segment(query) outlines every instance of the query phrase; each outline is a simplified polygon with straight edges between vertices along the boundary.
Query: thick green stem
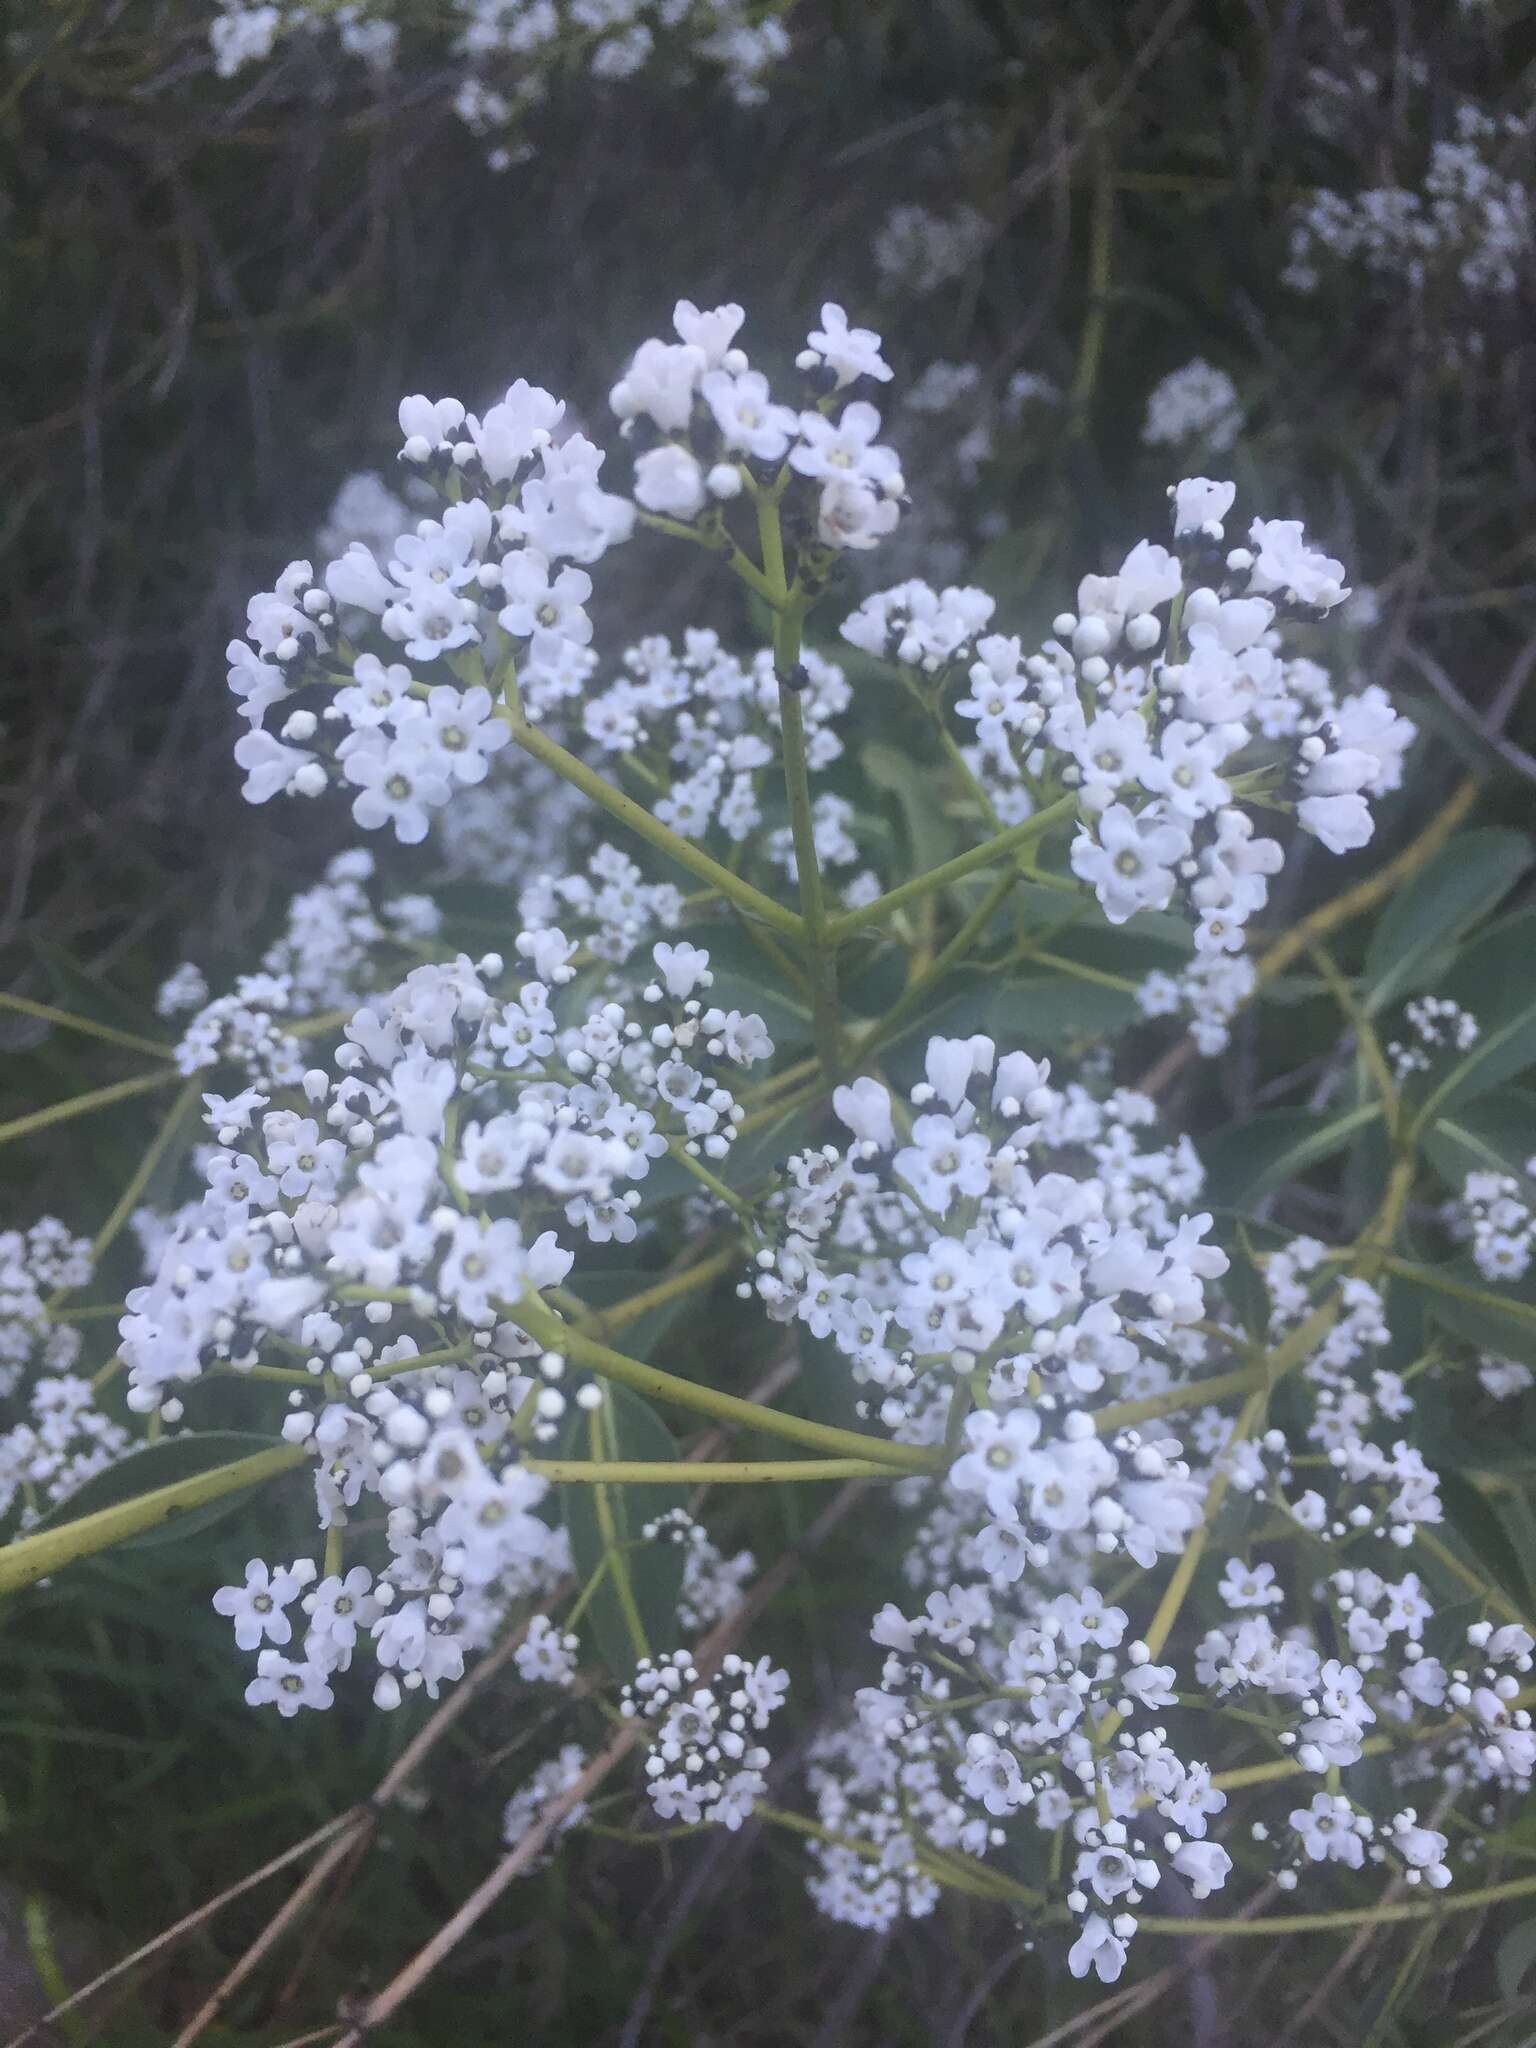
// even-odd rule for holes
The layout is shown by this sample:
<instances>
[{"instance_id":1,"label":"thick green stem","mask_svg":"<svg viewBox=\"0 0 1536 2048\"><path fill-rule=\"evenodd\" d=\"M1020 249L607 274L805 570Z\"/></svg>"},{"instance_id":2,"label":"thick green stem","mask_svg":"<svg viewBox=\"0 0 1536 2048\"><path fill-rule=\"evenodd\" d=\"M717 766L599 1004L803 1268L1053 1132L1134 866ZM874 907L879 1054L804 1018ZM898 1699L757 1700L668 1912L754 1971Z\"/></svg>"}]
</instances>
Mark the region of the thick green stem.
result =
<instances>
[{"instance_id":1,"label":"thick green stem","mask_svg":"<svg viewBox=\"0 0 1536 2048\"><path fill-rule=\"evenodd\" d=\"M197 1508L301 1466L307 1454L301 1446L278 1446L83 1516L56 1527L18 1538L0 1550L0 1594L15 1592L77 1560L108 1548Z\"/></svg>"},{"instance_id":2,"label":"thick green stem","mask_svg":"<svg viewBox=\"0 0 1536 2048\"><path fill-rule=\"evenodd\" d=\"M1359 1927L1438 1919L1448 1913L1472 1911L1536 1892L1536 1875L1468 1891L1453 1890L1430 1901L1407 1903L1386 1902L1360 1909L1258 1917L1250 1919L1217 1919L1138 1916L1138 1932L1171 1935L1193 1935L1204 1939L1339 1931Z\"/></svg>"},{"instance_id":3,"label":"thick green stem","mask_svg":"<svg viewBox=\"0 0 1536 2048\"><path fill-rule=\"evenodd\" d=\"M744 1484L794 1482L825 1482L858 1479L896 1480L907 1474L866 1458L843 1458L721 1462L621 1460L603 1461L524 1459L522 1469L556 1483L671 1484Z\"/></svg>"},{"instance_id":4,"label":"thick green stem","mask_svg":"<svg viewBox=\"0 0 1536 2048\"><path fill-rule=\"evenodd\" d=\"M503 1305L502 1311L538 1342L557 1351L601 1377L612 1379L647 1397L707 1415L720 1422L757 1430L832 1456L853 1457L905 1473L936 1471L943 1457L928 1450L892 1442L783 1413L669 1373L619 1353L564 1324L535 1296L525 1296L520 1303Z\"/></svg>"},{"instance_id":5,"label":"thick green stem","mask_svg":"<svg viewBox=\"0 0 1536 2048\"><path fill-rule=\"evenodd\" d=\"M860 1060L867 1059L875 1050L891 1041L942 977L953 966L964 961L976 939L980 937L1020 877L1014 871L997 877L979 904L921 974L906 989L859 1048Z\"/></svg>"},{"instance_id":6,"label":"thick green stem","mask_svg":"<svg viewBox=\"0 0 1536 2048\"><path fill-rule=\"evenodd\" d=\"M673 832L647 810L528 721L520 711L509 705L503 709L517 743L625 826L732 902L744 915L757 918L798 943L804 936L802 917L737 876L698 847Z\"/></svg>"}]
</instances>

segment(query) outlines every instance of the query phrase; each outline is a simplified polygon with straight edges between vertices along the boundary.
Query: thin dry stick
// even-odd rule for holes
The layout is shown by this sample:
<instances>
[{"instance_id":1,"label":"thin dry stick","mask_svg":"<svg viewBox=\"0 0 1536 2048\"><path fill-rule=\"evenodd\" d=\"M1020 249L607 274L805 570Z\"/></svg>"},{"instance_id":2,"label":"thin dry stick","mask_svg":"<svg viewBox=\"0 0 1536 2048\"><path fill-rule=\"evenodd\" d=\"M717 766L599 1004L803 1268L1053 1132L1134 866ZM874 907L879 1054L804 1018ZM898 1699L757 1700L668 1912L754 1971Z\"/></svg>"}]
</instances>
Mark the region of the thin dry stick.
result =
<instances>
[{"instance_id":1,"label":"thin dry stick","mask_svg":"<svg viewBox=\"0 0 1536 2048\"><path fill-rule=\"evenodd\" d=\"M344 1814L168 1931L106 1974L114 1976L194 1927L224 1902L338 1833L345 1832L320 1861L327 1873L351 1850L367 1842L380 1816L433 1748L513 1654L526 1636L526 1624L511 1631L437 1710L407 1746L379 1784L369 1802ZM194 2041L279 1935L291 1916L296 1892L272 1922L238 1961L177 2043ZM564 1585L551 1596L551 1604L570 1589ZM87 1995L94 1986L89 1986L74 1999ZM313 1881L317 1872L312 1871L306 1885ZM19 2040L8 2048L22 2048Z\"/></svg>"},{"instance_id":2,"label":"thin dry stick","mask_svg":"<svg viewBox=\"0 0 1536 2048\"><path fill-rule=\"evenodd\" d=\"M343 1813L216 1895L88 1982L9 2041L5 2048L26 2048L40 2030L92 1997L95 1993L139 1964L198 1928L224 1906L321 1845L350 1822L354 1816Z\"/></svg>"},{"instance_id":3,"label":"thin dry stick","mask_svg":"<svg viewBox=\"0 0 1536 2048\"><path fill-rule=\"evenodd\" d=\"M392 2017L469 1933L518 1875L529 1867L570 1812L591 1796L640 1740L645 1730L633 1721L619 1730L573 1783L547 1803L536 1820L437 1933L366 2006L336 2048L362 2048L371 2032ZM844 1487L798 1543L783 1554L740 1603L697 1647L693 1659L701 1674L707 1677L809 1554L861 1497L867 1482L855 1481Z\"/></svg>"},{"instance_id":4,"label":"thin dry stick","mask_svg":"<svg viewBox=\"0 0 1536 2048\"><path fill-rule=\"evenodd\" d=\"M355 1849L373 1827L372 1816L366 1809L355 1815L350 1826L328 1846L284 1904L234 1964L188 2024L178 2034L172 2048L191 2048L291 1925L302 1916L330 1878L332 1873Z\"/></svg>"}]
</instances>

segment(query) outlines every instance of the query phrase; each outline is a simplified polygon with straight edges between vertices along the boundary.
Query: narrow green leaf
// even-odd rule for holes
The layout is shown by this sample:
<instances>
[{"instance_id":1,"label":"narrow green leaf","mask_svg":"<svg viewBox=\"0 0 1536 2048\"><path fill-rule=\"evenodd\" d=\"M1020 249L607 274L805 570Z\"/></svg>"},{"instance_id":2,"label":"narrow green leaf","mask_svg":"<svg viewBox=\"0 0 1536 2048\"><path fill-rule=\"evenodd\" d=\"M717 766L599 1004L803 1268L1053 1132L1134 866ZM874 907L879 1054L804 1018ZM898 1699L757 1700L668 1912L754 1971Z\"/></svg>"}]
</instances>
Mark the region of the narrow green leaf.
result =
<instances>
[{"instance_id":1,"label":"narrow green leaf","mask_svg":"<svg viewBox=\"0 0 1536 2048\"><path fill-rule=\"evenodd\" d=\"M1528 1161L1536 1154L1536 1092L1506 1086L1459 1104L1435 1120L1422 1135L1422 1148L1451 1193L1459 1195L1468 1173L1489 1171L1523 1176Z\"/></svg>"},{"instance_id":2,"label":"narrow green leaf","mask_svg":"<svg viewBox=\"0 0 1536 2048\"><path fill-rule=\"evenodd\" d=\"M1202 1146L1209 1199L1225 1207L1242 1208L1332 1156L1380 1117L1380 1106L1373 1101L1340 1114L1287 1109L1269 1112L1214 1133Z\"/></svg>"},{"instance_id":3,"label":"narrow green leaf","mask_svg":"<svg viewBox=\"0 0 1536 2048\"><path fill-rule=\"evenodd\" d=\"M671 1542L642 1540L642 1526L687 1502L688 1490L678 1485L603 1485L573 1483L561 1488L561 1508L578 1580L583 1586L598 1571L611 1547L603 1523L605 1511L612 1530L615 1553L580 1623L613 1675L626 1678L635 1666L636 1648L615 1572L623 1570L642 1630L653 1652L677 1648L675 1608L685 1563L684 1548ZM628 1460L676 1460L680 1454L674 1437L647 1402L623 1386L608 1385L602 1412L605 1457ZM561 1439L560 1457L585 1461L593 1455L588 1413L574 1407Z\"/></svg>"},{"instance_id":4,"label":"narrow green leaf","mask_svg":"<svg viewBox=\"0 0 1536 2048\"><path fill-rule=\"evenodd\" d=\"M1402 1282L1421 1290L1427 1313L1438 1326L1476 1348L1536 1366L1536 1302L1525 1288L1511 1285L1490 1286L1468 1261L1458 1260L1436 1265L1410 1265L1394 1268Z\"/></svg>"},{"instance_id":5,"label":"narrow green leaf","mask_svg":"<svg viewBox=\"0 0 1536 2048\"><path fill-rule=\"evenodd\" d=\"M1525 833L1491 827L1456 835L1390 902L1375 927L1365 956L1363 977L1367 1013L1373 1016L1414 990L1430 985L1444 971L1457 942L1475 921L1491 912L1536 859L1536 850Z\"/></svg>"},{"instance_id":6,"label":"narrow green leaf","mask_svg":"<svg viewBox=\"0 0 1536 2048\"><path fill-rule=\"evenodd\" d=\"M1519 1923L1503 1937L1496 1952L1495 1971L1501 1995L1506 2002L1512 2004L1521 1998L1527 1978L1536 1962L1536 1918Z\"/></svg>"},{"instance_id":7,"label":"narrow green leaf","mask_svg":"<svg viewBox=\"0 0 1536 2048\"><path fill-rule=\"evenodd\" d=\"M882 741L870 741L861 749L860 760L866 778L876 787L895 797L900 809L910 851L910 873L924 873L948 860L958 849L958 838L952 822L937 801L934 771L916 757Z\"/></svg>"},{"instance_id":8,"label":"narrow green leaf","mask_svg":"<svg viewBox=\"0 0 1536 2048\"><path fill-rule=\"evenodd\" d=\"M1438 1490L1445 1510L1447 1527L1505 1595L1523 1609L1530 1603L1530 1589L1518 1551L1493 1502L1456 1471L1440 1470Z\"/></svg>"},{"instance_id":9,"label":"narrow green leaf","mask_svg":"<svg viewBox=\"0 0 1536 2048\"><path fill-rule=\"evenodd\" d=\"M235 1430L223 1430L169 1437L136 1449L95 1476L33 1524L27 1535L61 1527L82 1517L224 1467L241 1458L278 1447L273 1435ZM177 1542L216 1523L241 1505L239 1492L178 1512L155 1526L128 1537L114 1547L120 1549L146 1549Z\"/></svg>"}]
</instances>

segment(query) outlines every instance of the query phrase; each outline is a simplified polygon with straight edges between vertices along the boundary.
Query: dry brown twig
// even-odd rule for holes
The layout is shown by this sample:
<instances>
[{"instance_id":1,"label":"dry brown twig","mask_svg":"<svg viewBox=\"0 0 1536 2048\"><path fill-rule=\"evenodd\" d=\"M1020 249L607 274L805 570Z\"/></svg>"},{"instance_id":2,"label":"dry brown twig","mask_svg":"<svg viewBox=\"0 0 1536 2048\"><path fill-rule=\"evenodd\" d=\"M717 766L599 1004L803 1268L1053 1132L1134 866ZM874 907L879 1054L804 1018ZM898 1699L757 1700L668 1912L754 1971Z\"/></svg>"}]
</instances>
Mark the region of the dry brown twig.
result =
<instances>
[{"instance_id":1,"label":"dry brown twig","mask_svg":"<svg viewBox=\"0 0 1536 2048\"><path fill-rule=\"evenodd\" d=\"M539 1816L436 1934L363 2009L336 2048L363 2048L371 2031L384 2023L405 2004L485 1915L511 1883L535 1861L566 1817L595 1792L642 1737L643 1728L637 1721L620 1728L574 1782L544 1806ZM699 1643L693 1660L702 1675L708 1677L809 1555L861 1498L869 1482L853 1481L844 1486L799 1542L775 1561L740 1604Z\"/></svg>"}]
</instances>

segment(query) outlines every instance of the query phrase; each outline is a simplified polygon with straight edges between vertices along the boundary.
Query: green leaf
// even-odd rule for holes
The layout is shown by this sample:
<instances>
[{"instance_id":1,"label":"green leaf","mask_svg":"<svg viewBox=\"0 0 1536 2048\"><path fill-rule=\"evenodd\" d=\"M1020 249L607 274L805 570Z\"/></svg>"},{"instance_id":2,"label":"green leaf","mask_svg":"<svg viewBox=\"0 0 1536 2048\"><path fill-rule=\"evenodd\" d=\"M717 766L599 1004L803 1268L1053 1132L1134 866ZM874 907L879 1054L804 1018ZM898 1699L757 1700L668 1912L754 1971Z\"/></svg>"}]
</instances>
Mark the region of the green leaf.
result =
<instances>
[{"instance_id":1,"label":"green leaf","mask_svg":"<svg viewBox=\"0 0 1536 2048\"><path fill-rule=\"evenodd\" d=\"M57 1007L99 1023L163 1041L168 1037L167 1027L149 1006L134 1000L82 968L66 951L39 938L31 941L33 953L46 973L50 986L49 1000Z\"/></svg>"},{"instance_id":2,"label":"green leaf","mask_svg":"<svg viewBox=\"0 0 1536 2048\"><path fill-rule=\"evenodd\" d=\"M91 1478L73 1494L45 1514L25 1532L30 1535L61 1526L95 1512L276 1447L279 1440L268 1434L222 1429L167 1438L140 1447ZM236 1492L181 1513L114 1546L120 1550L150 1549L170 1544L210 1527L242 1506L244 1495Z\"/></svg>"},{"instance_id":3,"label":"green leaf","mask_svg":"<svg viewBox=\"0 0 1536 2048\"><path fill-rule=\"evenodd\" d=\"M593 1271L572 1276L571 1289L584 1303L600 1313L655 1285L664 1275L654 1270L624 1268ZM624 1326L622 1349L630 1356L648 1361L676 1318L689 1306L697 1307L697 1297L680 1296L648 1311Z\"/></svg>"},{"instance_id":4,"label":"green leaf","mask_svg":"<svg viewBox=\"0 0 1536 2048\"><path fill-rule=\"evenodd\" d=\"M584 1587L609 1554L610 1544L603 1525L605 1512L611 1526L614 1554L580 1624L613 1676L626 1678L635 1666L637 1651L627 1604L621 1596L619 1574L626 1576L635 1614L651 1651L675 1648L676 1604L684 1569L684 1548L668 1541L644 1542L639 1533L645 1524L688 1502L687 1489L677 1485L604 1485L578 1481L561 1486L561 1505L577 1578ZM590 1412L573 1407L558 1454L567 1459L677 1460L680 1454L674 1437L647 1402L626 1388L609 1383L602 1409Z\"/></svg>"},{"instance_id":5,"label":"green leaf","mask_svg":"<svg viewBox=\"0 0 1536 2048\"><path fill-rule=\"evenodd\" d=\"M1389 903L1374 929L1365 957L1363 976L1367 1014L1375 1015L1411 991L1431 985L1445 971L1457 943L1474 922L1491 912L1536 859L1530 839L1524 833L1493 827L1458 834Z\"/></svg>"},{"instance_id":6,"label":"green leaf","mask_svg":"<svg viewBox=\"0 0 1536 2048\"><path fill-rule=\"evenodd\" d=\"M897 1034L892 1046L909 1044L915 1036L925 1042L931 1034L962 1035L983 1031L1005 1044L1048 1050L1063 1049L1116 1034L1141 1014L1133 994L1061 973L1002 977L971 970L947 977L934 992L934 1005Z\"/></svg>"},{"instance_id":7,"label":"green leaf","mask_svg":"<svg viewBox=\"0 0 1536 2048\"><path fill-rule=\"evenodd\" d=\"M1495 1972L1501 1995L1506 2003L1512 2004L1521 1998L1525 1982L1536 1962L1536 1918L1519 1923L1508 1931L1500 1943L1495 1955Z\"/></svg>"},{"instance_id":8,"label":"green leaf","mask_svg":"<svg viewBox=\"0 0 1536 2048\"><path fill-rule=\"evenodd\" d=\"M911 873L923 873L942 864L959 849L953 822L935 799L936 787L933 770L916 757L882 741L870 741L861 748L860 761L865 777L876 787L895 797L901 812L910 851Z\"/></svg>"},{"instance_id":9,"label":"green leaf","mask_svg":"<svg viewBox=\"0 0 1536 2048\"><path fill-rule=\"evenodd\" d=\"M1450 1191L1459 1195L1468 1173L1490 1171L1524 1176L1527 1161L1536 1155L1536 1092L1510 1087L1496 1089L1473 1100L1465 1100L1435 1120L1423 1134L1421 1147Z\"/></svg>"},{"instance_id":10,"label":"green leaf","mask_svg":"<svg viewBox=\"0 0 1536 2048\"><path fill-rule=\"evenodd\" d=\"M1381 1111L1377 1103L1365 1103L1342 1114L1293 1110L1271 1111L1216 1132L1202 1144L1202 1154L1207 1169L1206 1188L1210 1200L1224 1207L1242 1208L1339 1152L1358 1134L1379 1118Z\"/></svg>"},{"instance_id":11,"label":"green leaf","mask_svg":"<svg viewBox=\"0 0 1536 2048\"><path fill-rule=\"evenodd\" d=\"M1522 1286L1501 1284L1495 1289L1485 1282L1470 1261L1459 1260L1437 1265L1417 1265L1396 1269L1402 1282L1421 1290L1427 1313L1439 1327L1478 1349L1536 1366L1536 1299Z\"/></svg>"},{"instance_id":12,"label":"green leaf","mask_svg":"<svg viewBox=\"0 0 1536 2048\"><path fill-rule=\"evenodd\" d=\"M1529 1604L1530 1590L1516 1545L1492 1501L1457 1471L1440 1470L1437 1487L1445 1510L1447 1527L1506 1596L1522 1609Z\"/></svg>"}]
</instances>

